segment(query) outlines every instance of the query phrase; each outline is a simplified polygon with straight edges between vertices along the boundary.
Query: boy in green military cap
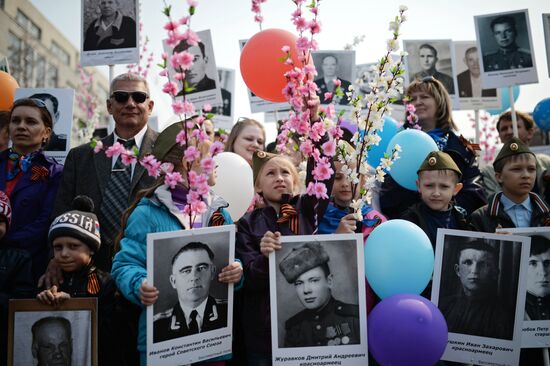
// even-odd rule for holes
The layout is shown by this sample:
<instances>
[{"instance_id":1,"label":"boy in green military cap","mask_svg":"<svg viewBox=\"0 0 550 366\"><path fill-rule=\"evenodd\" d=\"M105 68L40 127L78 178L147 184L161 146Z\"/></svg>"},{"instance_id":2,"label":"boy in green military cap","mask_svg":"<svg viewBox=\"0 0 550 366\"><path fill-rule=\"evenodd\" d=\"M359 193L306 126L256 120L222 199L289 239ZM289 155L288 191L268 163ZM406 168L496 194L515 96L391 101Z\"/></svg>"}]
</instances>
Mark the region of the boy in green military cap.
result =
<instances>
[{"instance_id":1,"label":"boy in green military cap","mask_svg":"<svg viewBox=\"0 0 550 366\"><path fill-rule=\"evenodd\" d=\"M502 190L490 197L488 205L484 206L473 212L470 218L470 229L478 231L493 233L498 228L550 226L549 208L546 204L537 194L532 192L536 177L536 158L527 145L518 138L514 137L503 146L493 163L495 177Z\"/></svg>"},{"instance_id":2,"label":"boy in green military cap","mask_svg":"<svg viewBox=\"0 0 550 366\"><path fill-rule=\"evenodd\" d=\"M466 211L460 207L454 204L453 199L463 186L460 182L462 173L449 154L441 151L435 151L429 153L425 159L417 172L418 176L417 187L421 197L421 201L412 206L404 212L401 218L414 223L420 227L429 237L433 247L435 248L438 228L455 229L463 229L466 225L465 217Z\"/></svg>"},{"instance_id":3,"label":"boy in green military cap","mask_svg":"<svg viewBox=\"0 0 550 366\"><path fill-rule=\"evenodd\" d=\"M360 344L359 305L347 304L337 300L332 296L333 276L328 265L330 257L321 244L312 242L308 242L299 247L293 249L279 264L279 268L288 283L294 284L300 303L306 308L288 319L285 323L285 347L302 347L330 345Z\"/></svg>"}]
</instances>

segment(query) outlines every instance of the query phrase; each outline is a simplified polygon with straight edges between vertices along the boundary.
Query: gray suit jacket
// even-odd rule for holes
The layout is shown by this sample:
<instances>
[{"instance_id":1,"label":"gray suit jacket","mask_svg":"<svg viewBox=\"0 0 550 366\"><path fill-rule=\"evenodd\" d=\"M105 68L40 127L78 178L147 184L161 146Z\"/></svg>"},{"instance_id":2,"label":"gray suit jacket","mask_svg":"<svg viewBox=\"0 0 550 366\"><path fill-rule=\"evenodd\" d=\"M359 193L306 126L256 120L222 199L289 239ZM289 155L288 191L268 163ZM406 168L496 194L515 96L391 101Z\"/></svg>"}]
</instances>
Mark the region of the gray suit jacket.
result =
<instances>
[{"instance_id":1,"label":"gray suit jacket","mask_svg":"<svg viewBox=\"0 0 550 366\"><path fill-rule=\"evenodd\" d=\"M112 164L112 159L107 157L103 152L95 154L89 143L81 145L70 150L65 161L61 182L59 187L53 212L53 218L72 209L71 204L73 199L79 195L86 195L94 201L94 211L98 216L101 226L101 218L99 214L104 191L109 180ZM154 178L149 177L145 169L137 162L132 179L128 206L132 203L138 191L148 187L154 182ZM96 267L106 271L110 271L110 259L105 257L105 250L111 251L114 238L102 238L102 247L95 259ZM152 152L153 145L158 135L157 131L147 128L140 149L139 158ZM105 147L111 146L114 142L114 135L110 134L101 140ZM102 263L107 258L108 263Z\"/></svg>"}]
</instances>

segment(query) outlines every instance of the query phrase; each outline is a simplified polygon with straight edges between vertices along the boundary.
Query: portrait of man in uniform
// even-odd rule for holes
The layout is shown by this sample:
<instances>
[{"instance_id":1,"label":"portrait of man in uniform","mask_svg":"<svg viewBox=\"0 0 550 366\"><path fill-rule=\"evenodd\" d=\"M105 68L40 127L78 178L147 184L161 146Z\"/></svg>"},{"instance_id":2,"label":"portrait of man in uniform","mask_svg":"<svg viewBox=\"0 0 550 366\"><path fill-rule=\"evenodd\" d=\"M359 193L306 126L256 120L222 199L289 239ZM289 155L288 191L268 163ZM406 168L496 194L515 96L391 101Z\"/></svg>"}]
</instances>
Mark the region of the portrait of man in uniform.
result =
<instances>
[{"instance_id":1,"label":"portrait of man in uniform","mask_svg":"<svg viewBox=\"0 0 550 366\"><path fill-rule=\"evenodd\" d=\"M463 60L468 69L462 72L457 75L457 81L460 98L470 98L474 97L478 98L483 97L496 97L497 94L496 89L482 89L480 67L478 49L474 46L466 49Z\"/></svg>"},{"instance_id":2,"label":"portrait of man in uniform","mask_svg":"<svg viewBox=\"0 0 550 366\"><path fill-rule=\"evenodd\" d=\"M174 47L173 54L185 51L189 52L193 57L193 63L190 69L185 72L185 80L193 90L187 93L190 94L216 89L216 81L208 77L207 72L209 58L206 54L205 44L203 42L199 41L197 45L190 45L184 40ZM176 95L179 96L183 95L183 90Z\"/></svg>"},{"instance_id":3,"label":"portrait of man in uniform","mask_svg":"<svg viewBox=\"0 0 550 366\"><path fill-rule=\"evenodd\" d=\"M527 279L527 289L524 320L550 320L550 240L542 236L535 235L531 237L531 245L530 254L528 262Z\"/></svg>"},{"instance_id":4,"label":"portrait of man in uniform","mask_svg":"<svg viewBox=\"0 0 550 366\"><path fill-rule=\"evenodd\" d=\"M333 102L335 104L346 105L348 104L348 100L346 96L338 96L334 94L337 86L335 85L334 80L338 80L340 83L340 90L345 94L351 84L350 81L343 79L339 73L339 61L337 55L333 54L328 54L322 57L320 67L322 71L322 77L314 80L319 89L318 92L321 104L327 104ZM331 98L326 98L326 93L333 93Z\"/></svg>"},{"instance_id":5,"label":"portrait of man in uniform","mask_svg":"<svg viewBox=\"0 0 550 366\"><path fill-rule=\"evenodd\" d=\"M483 63L485 72L523 68L528 68L533 67L533 62L530 50L519 46L517 41L518 33L517 21L513 14L509 14L496 17L490 21L490 29L494 42L497 47L497 51L484 52L483 57Z\"/></svg>"},{"instance_id":6,"label":"portrait of man in uniform","mask_svg":"<svg viewBox=\"0 0 550 366\"><path fill-rule=\"evenodd\" d=\"M54 112L52 117L53 121L53 130L51 134L50 138L47 144L44 148L44 150L49 151L65 151L67 147L67 135L57 133L56 128L56 123L60 121L59 103L58 99L53 95L49 93L37 93L30 96L30 98L36 98L41 100L48 105L48 109Z\"/></svg>"},{"instance_id":7,"label":"portrait of man in uniform","mask_svg":"<svg viewBox=\"0 0 550 366\"><path fill-rule=\"evenodd\" d=\"M437 49L432 44L424 43L419 46L417 54L417 58L421 69L414 74L414 79L422 79L432 77L441 82L445 87L449 94L455 94L454 82L452 77L436 69L436 65L439 60Z\"/></svg>"},{"instance_id":8,"label":"portrait of man in uniform","mask_svg":"<svg viewBox=\"0 0 550 366\"><path fill-rule=\"evenodd\" d=\"M497 249L482 238L462 238L457 244L458 248L453 252L454 258L450 258L447 262L453 269L447 272L452 274L459 280L458 291L451 295L440 297L438 305L447 322L449 332L493 338L512 340L514 327L515 309L509 306L510 300L499 296L498 288L499 274L499 253ZM446 285L442 279L441 290L451 283L451 279L445 279Z\"/></svg>"},{"instance_id":9,"label":"portrait of man in uniform","mask_svg":"<svg viewBox=\"0 0 550 366\"><path fill-rule=\"evenodd\" d=\"M134 0L98 0L96 2L99 8L100 16L91 22L86 31L84 37L83 51L89 51L111 49L115 49L132 48L136 47L136 34L137 32L135 19L122 13L123 5L127 7L130 6L134 9ZM135 8L133 12L135 15Z\"/></svg>"},{"instance_id":10,"label":"portrait of man in uniform","mask_svg":"<svg viewBox=\"0 0 550 366\"><path fill-rule=\"evenodd\" d=\"M329 264L330 260L329 256L323 245L317 242L306 242L290 251L279 264L279 269L287 283L293 285L302 308L299 312L293 315L285 321L284 347L334 346L356 344L360 344L359 305L346 303L333 297L334 277Z\"/></svg>"},{"instance_id":11,"label":"portrait of man in uniform","mask_svg":"<svg viewBox=\"0 0 550 366\"><path fill-rule=\"evenodd\" d=\"M170 309L155 315L153 321L153 342L155 343L227 327L227 301L217 299L210 295L210 288L217 275L217 271L214 262L214 253L207 244L200 242L190 242L179 249L171 260L171 273L169 277L170 286L177 292L177 303Z\"/></svg>"}]
</instances>

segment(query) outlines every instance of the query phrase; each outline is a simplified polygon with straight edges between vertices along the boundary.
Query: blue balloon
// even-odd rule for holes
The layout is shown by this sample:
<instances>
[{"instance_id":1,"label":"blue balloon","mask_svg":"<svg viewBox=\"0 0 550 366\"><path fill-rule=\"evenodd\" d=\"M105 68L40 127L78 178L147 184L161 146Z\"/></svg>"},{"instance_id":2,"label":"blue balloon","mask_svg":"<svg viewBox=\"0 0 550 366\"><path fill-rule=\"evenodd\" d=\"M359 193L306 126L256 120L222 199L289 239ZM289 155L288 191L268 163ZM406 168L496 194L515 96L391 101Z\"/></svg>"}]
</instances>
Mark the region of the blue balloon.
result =
<instances>
[{"instance_id":1,"label":"blue balloon","mask_svg":"<svg viewBox=\"0 0 550 366\"><path fill-rule=\"evenodd\" d=\"M540 129L546 131L550 131L550 98L546 98L539 102L535 107L533 111L533 118Z\"/></svg>"},{"instance_id":2,"label":"blue balloon","mask_svg":"<svg viewBox=\"0 0 550 366\"><path fill-rule=\"evenodd\" d=\"M507 87L503 88L499 88L501 101L501 108L487 110L488 113L492 115L499 115L504 112L508 110L511 107L509 95L509 89L510 88ZM515 85L512 88L512 92L514 101L517 101L518 98L520 93L520 89L519 86Z\"/></svg>"},{"instance_id":3,"label":"blue balloon","mask_svg":"<svg viewBox=\"0 0 550 366\"><path fill-rule=\"evenodd\" d=\"M419 130L411 129L407 129L396 134L390 141L387 148L387 153L391 153L396 144L400 146L402 151L399 154L399 159L394 162L389 171L389 173L398 184L407 189L415 191L416 189L417 171L420 167L423 161L430 152L438 150L436 143L428 134Z\"/></svg>"},{"instance_id":4,"label":"blue balloon","mask_svg":"<svg viewBox=\"0 0 550 366\"><path fill-rule=\"evenodd\" d=\"M381 139L378 145L373 147L368 153L367 160L368 164L373 167L377 167L380 163L380 159L383 158L390 140L396 135L399 129L397 121L391 117L387 116L384 116L384 123L383 130L378 132L378 135Z\"/></svg>"},{"instance_id":5,"label":"blue balloon","mask_svg":"<svg viewBox=\"0 0 550 366\"><path fill-rule=\"evenodd\" d=\"M431 278L434 266L434 252L428 236L416 225L406 220L396 219L383 223L374 229L367 239L365 247L365 273L370 286L381 299L394 295L404 293L420 294L425 289Z\"/></svg>"}]
</instances>

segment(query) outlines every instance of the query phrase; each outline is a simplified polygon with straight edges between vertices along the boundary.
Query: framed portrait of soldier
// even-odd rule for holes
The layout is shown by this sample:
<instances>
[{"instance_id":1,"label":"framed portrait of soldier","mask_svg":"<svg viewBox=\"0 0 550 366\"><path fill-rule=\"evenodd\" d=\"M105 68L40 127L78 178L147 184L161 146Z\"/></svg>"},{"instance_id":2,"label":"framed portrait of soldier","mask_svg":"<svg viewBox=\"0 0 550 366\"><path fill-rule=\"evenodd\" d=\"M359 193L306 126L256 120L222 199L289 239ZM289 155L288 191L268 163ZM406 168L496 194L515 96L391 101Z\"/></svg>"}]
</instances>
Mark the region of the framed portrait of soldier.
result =
<instances>
[{"instance_id":1,"label":"framed portrait of soldier","mask_svg":"<svg viewBox=\"0 0 550 366\"><path fill-rule=\"evenodd\" d=\"M320 99L320 104L326 104L333 103L337 111L346 108L350 109L349 100L346 94L349 90L349 86L354 82L355 72L355 51L351 50L342 51L340 50L323 50L312 52L312 58L318 74L314 81L317 85L318 89L317 93ZM339 86L343 96L336 95L336 88Z\"/></svg>"},{"instance_id":2,"label":"framed portrait of soldier","mask_svg":"<svg viewBox=\"0 0 550 366\"><path fill-rule=\"evenodd\" d=\"M289 109L289 104L286 102L273 102L265 100L254 94L251 90L247 88L247 90L251 112L252 113L268 112L283 111ZM240 39L239 42L239 47L241 52L248 39Z\"/></svg>"},{"instance_id":3,"label":"framed portrait of soldier","mask_svg":"<svg viewBox=\"0 0 550 366\"><path fill-rule=\"evenodd\" d=\"M501 108L501 100L499 96L499 90L495 88L489 89L484 89L481 82L480 56L475 41L456 41L453 42L456 71L458 103L458 108L471 110L482 109L491 109Z\"/></svg>"},{"instance_id":4,"label":"framed portrait of soldier","mask_svg":"<svg viewBox=\"0 0 550 366\"><path fill-rule=\"evenodd\" d=\"M219 105L212 106L212 113L214 114L213 121L215 128L221 128L226 130L230 130L233 124L234 108L235 82L235 69L217 68L218 74L218 79L220 83L220 88L222 103Z\"/></svg>"},{"instance_id":5,"label":"framed portrait of soldier","mask_svg":"<svg viewBox=\"0 0 550 366\"><path fill-rule=\"evenodd\" d=\"M508 234L527 236L531 239L530 251L526 262L527 270L526 295L523 326L522 341L522 347L527 348L545 348L550 346L550 227L530 227L528 228L515 228L497 229L497 232L510 233Z\"/></svg>"},{"instance_id":6,"label":"framed portrait of soldier","mask_svg":"<svg viewBox=\"0 0 550 366\"><path fill-rule=\"evenodd\" d=\"M431 301L439 308L446 320L449 332L448 343L442 358L444 360L474 364L497 364L507 366L514 366L518 364L521 345L525 298L527 269L526 262L530 249L530 239L524 236L494 234L456 230L438 229Z\"/></svg>"},{"instance_id":7,"label":"framed portrait of soldier","mask_svg":"<svg viewBox=\"0 0 550 366\"><path fill-rule=\"evenodd\" d=\"M63 164L68 153L71 147L71 135L73 119L74 93L74 89L68 88L17 88L15 95L15 99L24 98L34 98L40 105L44 105L52 117L53 129L50 137L44 148L45 154L56 159L59 163Z\"/></svg>"},{"instance_id":8,"label":"framed portrait of soldier","mask_svg":"<svg viewBox=\"0 0 550 366\"><path fill-rule=\"evenodd\" d=\"M47 365L97 366L97 298L72 298L65 301L58 307L43 304L37 300L10 300L9 305L8 336L8 366Z\"/></svg>"},{"instance_id":9,"label":"framed portrait of soldier","mask_svg":"<svg viewBox=\"0 0 550 366\"><path fill-rule=\"evenodd\" d=\"M147 308L147 364L162 365L189 364L231 353L233 301L233 285L219 282L218 277L221 270L234 260L235 225L227 225L216 227L149 234L147 238L147 281L159 290L159 298L155 304Z\"/></svg>"},{"instance_id":10,"label":"framed portrait of soldier","mask_svg":"<svg viewBox=\"0 0 550 366\"><path fill-rule=\"evenodd\" d=\"M480 54L482 84L485 89L507 87L515 85L537 83L538 79L528 11L528 9L514 11L480 15L474 17L478 49Z\"/></svg>"},{"instance_id":11,"label":"framed portrait of soldier","mask_svg":"<svg viewBox=\"0 0 550 366\"><path fill-rule=\"evenodd\" d=\"M547 64L549 76L550 76L550 13L544 13L543 15L542 13L543 22L543 26L545 38L545 44L547 59Z\"/></svg>"},{"instance_id":12,"label":"framed portrait of soldier","mask_svg":"<svg viewBox=\"0 0 550 366\"><path fill-rule=\"evenodd\" d=\"M269 256L270 293L273 365L299 366L306 361L319 361L337 358L344 365L367 365L367 351L366 308L363 246L362 234L340 234L332 235L290 236L281 238L283 243L282 248Z\"/></svg>"},{"instance_id":13,"label":"framed portrait of soldier","mask_svg":"<svg viewBox=\"0 0 550 366\"><path fill-rule=\"evenodd\" d=\"M452 46L452 40L448 39L432 39L428 40L403 40L403 48L408 54L405 59L406 79L406 84L410 84L414 80L421 80L432 77L442 83L454 102L457 97L457 92L455 76L456 67L454 63L454 50Z\"/></svg>"},{"instance_id":14,"label":"framed portrait of soldier","mask_svg":"<svg viewBox=\"0 0 550 366\"><path fill-rule=\"evenodd\" d=\"M185 39L173 47L167 44L166 39L163 43L164 49L169 59L175 54L187 52L193 57L193 62L189 69L185 70L181 68L175 69L171 62L167 62L167 67L169 79L177 84L178 92L175 97L176 100L185 100L193 103L196 109L200 109L203 105L208 104L213 106L222 104L220 85L214 55L212 39L210 30L204 30L197 33L199 40L196 45L188 44ZM184 78L175 76L182 73L186 73Z\"/></svg>"},{"instance_id":15,"label":"framed portrait of soldier","mask_svg":"<svg viewBox=\"0 0 550 366\"><path fill-rule=\"evenodd\" d=\"M81 49L80 62L82 66L108 65L138 63L139 59L139 0L82 0L81 27Z\"/></svg>"}]
</instances>

